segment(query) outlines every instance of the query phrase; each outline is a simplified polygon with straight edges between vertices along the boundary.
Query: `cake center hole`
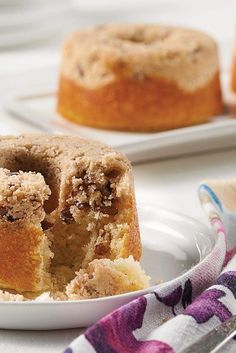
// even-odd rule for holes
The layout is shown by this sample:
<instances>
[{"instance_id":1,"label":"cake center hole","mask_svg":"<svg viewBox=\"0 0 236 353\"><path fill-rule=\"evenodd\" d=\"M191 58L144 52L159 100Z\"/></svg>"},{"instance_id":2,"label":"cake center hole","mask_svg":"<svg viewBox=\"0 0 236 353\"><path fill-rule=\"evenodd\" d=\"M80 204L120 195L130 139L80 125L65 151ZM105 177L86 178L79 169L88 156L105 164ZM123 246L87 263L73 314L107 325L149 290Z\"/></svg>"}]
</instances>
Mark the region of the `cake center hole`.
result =
<instances>
[{"instance_id":1,"label":"cake center hole","mask_svg":"<svg viewBox=\"0 0 236 353\"><path fill-rule=\"evenodd\" d=\"M166 30L164 31L147 33L143 32L138 32L134 33L131 35L123 34L125 35L118 35L117 38L122 41L137 44L141 44L150 45L157 42L166 40L169 36L170 36L171 32L170 30Z\"/></svg>"}]
</instances>

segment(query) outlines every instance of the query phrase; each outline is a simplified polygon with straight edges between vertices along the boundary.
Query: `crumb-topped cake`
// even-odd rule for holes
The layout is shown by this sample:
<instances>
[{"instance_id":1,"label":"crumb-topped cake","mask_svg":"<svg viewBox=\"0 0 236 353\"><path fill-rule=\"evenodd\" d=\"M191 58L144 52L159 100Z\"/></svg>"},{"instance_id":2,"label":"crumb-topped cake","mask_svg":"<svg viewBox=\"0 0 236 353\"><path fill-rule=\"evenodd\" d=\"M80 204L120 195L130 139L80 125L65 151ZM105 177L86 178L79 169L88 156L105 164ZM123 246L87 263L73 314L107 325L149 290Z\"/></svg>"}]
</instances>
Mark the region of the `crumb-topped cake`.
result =
<instances>
[{"instance_id":1,"label":"crumb-topped cake","mask_svg":"<svg viewBox=\"0 0 236 353\"><path fill-rule=\"evenodd\" d=\"M127 266L136 267L140 266L134 260L139 260L141 255L141 248L134 193L131 166L126 158L105 145L77 137L51 136L44 135L34 135L30 136L8 137L0 137L0 248L1 252L0 263L0 289L8 289L29 297L36 296L45 291L49 291L53 295L63 298L69 296L70 290L66 288L75 277L91 268L99 272L103 263L99 259L109 259L104 268L107 269L108 262L114 270L113 261L122 258L127 262ZM119 292L117 288L111 294ZM129 256L135 258L130 261ZM127 273L127 279L131 276Z\"/></svg>"},{"instance_id":2,"label":"crumb-topped cake","mask_svg":"<svg viewBox=\"0 0 236 353\"><path fill-rule=\"evenodd\" d=\"M65 42L63 49L57 107L59 114L73 122L98 128L131 131L159 131L208 122L210 118L222 112L222 101L219 74L219 62L216 43L211 37L204 33L190 29L159 25L143 25L126 24L122 25L110 25L84 29L72 34Z\"/></svg>"}]
</instances>

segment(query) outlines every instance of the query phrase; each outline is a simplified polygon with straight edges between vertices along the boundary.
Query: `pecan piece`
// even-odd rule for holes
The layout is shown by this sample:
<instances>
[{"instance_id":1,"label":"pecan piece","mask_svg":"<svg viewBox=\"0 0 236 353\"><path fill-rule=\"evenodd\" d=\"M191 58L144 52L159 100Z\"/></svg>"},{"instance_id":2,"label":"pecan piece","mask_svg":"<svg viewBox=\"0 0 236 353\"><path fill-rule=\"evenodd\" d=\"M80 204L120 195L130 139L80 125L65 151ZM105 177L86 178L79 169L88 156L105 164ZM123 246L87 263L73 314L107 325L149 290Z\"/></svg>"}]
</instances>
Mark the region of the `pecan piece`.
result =
<instances>
[{"instance_id":1,"label":"pecan piece","mask_svg":"<svg viewBox=\"0 0 236 353\"><path fill-rule=\"evenodd\" d=\"M69 209L70 208L66 208L62 210L60 216L60 217L62 221L63 222L67 224L69 224L73 222L73 217Z\"/></svg>"},{"instance_id":2,"label":"pecan piece","mask_svg":"<svg viewBox=\"0 0 236 353\"><path fill-rule=\"evenodd\" d=\"M107 241L105 241L96 245L95 246L95 252L96 254L101 256L106 254L109 249L109 245Z\"/></svg>"},{"instance_id":3,"label":"pecan piece","mask_svg":"<svg viewBox=\"0 0 236 353\"><path fill-rule=\"evenodd\" d=\"M2 218L7 215L8 211L8 209L6 207L2 206L0 206L0 218Z\"/></svg>"},{"instance_id":4,"label":"pecan piece","mask_svg":"<svg viewBox=\"0 0 236 353\"><path fill-rule=\"evenodd\" d=\"M76 200L75 205L79 210L88 210L90 207L91 206L87 203L80 203L78 200L77 202Z\"/></svg>"}]
</instances>

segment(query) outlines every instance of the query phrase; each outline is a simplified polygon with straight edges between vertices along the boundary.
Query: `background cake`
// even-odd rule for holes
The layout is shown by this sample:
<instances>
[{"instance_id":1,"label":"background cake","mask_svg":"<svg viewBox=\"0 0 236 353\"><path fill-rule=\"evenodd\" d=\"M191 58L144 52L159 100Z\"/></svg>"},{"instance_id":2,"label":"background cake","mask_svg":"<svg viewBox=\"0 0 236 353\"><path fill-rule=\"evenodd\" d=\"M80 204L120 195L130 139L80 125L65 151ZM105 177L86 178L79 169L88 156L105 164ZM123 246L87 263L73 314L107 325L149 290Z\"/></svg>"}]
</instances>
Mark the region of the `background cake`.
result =
<instances>
[{"instance_id":1,"label":"background cake","mask_svg":"<svg viewBox=\"0 0 236 353\"><path fill-rule=\"evenodd\" d=\"M99 128L132 131L159 131L207 122L211 117L222 113L222 102L219 75L219 66L216 42L206 34L188 29L154 25L128 25L119 25L101 26L73 33L66 41L63 50L57 108L59 113L64 117L76 123Z\"/></svg>"}]
</instances>

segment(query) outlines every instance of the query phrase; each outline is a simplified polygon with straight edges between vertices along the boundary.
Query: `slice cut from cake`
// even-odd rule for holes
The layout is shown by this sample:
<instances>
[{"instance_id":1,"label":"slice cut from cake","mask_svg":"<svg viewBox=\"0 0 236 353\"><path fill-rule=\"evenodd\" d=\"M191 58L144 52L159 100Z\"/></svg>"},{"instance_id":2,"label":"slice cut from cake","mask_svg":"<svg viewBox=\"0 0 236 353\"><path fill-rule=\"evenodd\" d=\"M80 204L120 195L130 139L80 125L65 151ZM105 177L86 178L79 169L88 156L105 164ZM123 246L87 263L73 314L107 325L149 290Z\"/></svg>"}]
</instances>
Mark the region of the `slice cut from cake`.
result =
<instances>
[{"instance_id":1,"label":"slice cut from cake","mask_svg":"<svg viewBox=\"0 0 236 353\"><path fill-rule=\"evenodd\" d=\"M108 259L96 259L91 262L86 269L81 269L67 287L66 292L68 299L74 300L79 299L87 299L108 296L120 294L132 291L136 291L148 287L150 278L146 275L138 262L134 260L132 256L125 259L122 258L112 261Z\"/></svg>"}]
</instances>

